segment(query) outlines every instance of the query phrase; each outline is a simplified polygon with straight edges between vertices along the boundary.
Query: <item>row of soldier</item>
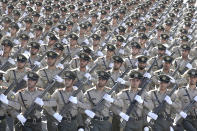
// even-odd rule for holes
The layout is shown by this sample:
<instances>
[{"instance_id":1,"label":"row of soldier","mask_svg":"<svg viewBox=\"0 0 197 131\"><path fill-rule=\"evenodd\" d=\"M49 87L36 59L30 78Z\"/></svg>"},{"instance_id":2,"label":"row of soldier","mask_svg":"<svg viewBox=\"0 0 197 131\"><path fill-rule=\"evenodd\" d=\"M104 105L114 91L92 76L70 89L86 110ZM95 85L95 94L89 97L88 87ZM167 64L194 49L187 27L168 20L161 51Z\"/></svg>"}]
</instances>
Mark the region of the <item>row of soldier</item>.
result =
<instances>
[{"instance_id":1,"label":"row of soldier","mask_svg":"<svg viewBox=\"0 0 197 131\"><path fill-rule=\"evenodd\" d=\"M47 130L74 130L85 128L88 130L120 130L120 118L127 122L125 130L140 130L147 129L151 127L155 130L167 130L174 128L174 130L196 130L196 105L192 106L192 110L187 116L186 112L182 111L192 100L196 100L196 90L194 86L196 83L196 69L191 69L196 67L196 27L195 0L183 1L170 1L166 0L160 1L129 1L124 0L120 1L94 1L76 2L72 0L67 2L55 0L53 4L50 0L42 1L14 1L10 2L3 0L1 12L2 13L1 30L1 65L0 69L4 75L1 85L9 88L1 96L1 100L6 106L1 116L2 130L5 130L6 125L4 116L11 115L16 119L16 129L31 130L41 130L41 120L47 120ZM166 111L162 114L157 114L149 111L153 110L164 101L167 103ZM175 127L172 125L176 112L186 119ZM175 94L166 97L167 91L177 87L181 88ZM159 118L150 125L146 120L147 115L153 119ZM154 95L155 89L157 90L158 100ZM141 88L141 95L138 94L138 88ZM71 72L61 72L65 70L74 70ZM182 88L184 86L191 86L192 90L189 88ZM36 107L31 103L40 105L40 108ZM136 109L132 109L129 105L133 105ZM41 106L44 111L40 114ZM30 109L34 112L27 113ZM113 90L117 94L111 94ZM12 111L7 112L10 107ZM107 69L107 73L102 71ZM131 111L127 111L128 106ZM15 96L12 91L17 93ZM112 121L112 127L109 121ZM72 91L76 90L77 94ZM9 124L10 129L13 127ZM144 79L148 79L148 83ZM44 97L42 94L44 89Z\"/></svg>"}]
</instances>

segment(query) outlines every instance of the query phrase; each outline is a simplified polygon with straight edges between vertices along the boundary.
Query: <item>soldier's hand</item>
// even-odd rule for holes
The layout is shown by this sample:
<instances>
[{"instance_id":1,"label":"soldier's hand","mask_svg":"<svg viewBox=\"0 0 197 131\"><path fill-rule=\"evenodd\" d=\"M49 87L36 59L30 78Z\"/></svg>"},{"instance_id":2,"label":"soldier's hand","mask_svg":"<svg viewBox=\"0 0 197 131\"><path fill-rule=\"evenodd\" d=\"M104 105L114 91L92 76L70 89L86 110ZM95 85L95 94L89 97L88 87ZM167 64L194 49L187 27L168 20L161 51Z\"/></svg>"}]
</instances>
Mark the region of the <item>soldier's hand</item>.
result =
<instances>
[{"instance_id":1,"label":"soldier's hand","mask_svg":"<svg viewBox=\"0 0 197 131\"><path fill-rule=\"evenodd\" d=\"M85 114L91 118L94 118L95 114L93 111L89 110L85 110Z\"/></svg>"},{"instance_id":2,"label":"soldier's hand","mask_svg":"<svg viewBox=\"0 0 197 131\"><path fill-rule=\"evenodd\" d=\"M58 113L54 113L53 116L58 122L62 122L61 121L63 117Z\"/></svg>"},{"instance_id":3,"label":"soldier's hand","mask_svg":"<svg viewBox=\"0 0 197 131\"><path fill-rule=\"evenodd\" d=\"M78 100L77 101L77 97L71 96L69 97L69 101L75 104L77 104Z\"/></svg>"},{"instance_id":4,"label":"soldier's hand","mask_svg":"<svg viewBox=\"0 0 197 131\"><path fill-rule=\"evenodd\" d=\"M27 120L22 114L18 114L17 117L17 118L21 123L23 126Z\"/></svg>"},{"instance_id":5,"label":"soldier's hand","mask_svg":"<svg viewBox=\"0 0 197 131\"><path fill-rule=\"evenodd\" d=\"M171 105L172 103L172 102L171 98L167 95L164 99L167 103Z\"/></svg>"},{"instance_id":6,"label":"soldier's hand","mask_svg":"<svg viewBox=\"0 0 197 131\"><path fill-rule=\"evenodd\" d=\"M41 98L37 97L34 102L42 107L44 104L43 100Z\"/></svg>"},{"instance_id":7,"label":"soldier's hand","mask_svg":"<svg viewBox=\"0 0 197 131\"><path fill-rule=\"evenodd\" d=\"M149 111L148 116L155 120L157 120L158 116L158 115L152 112L150 112Z\"/></svg>"},{"instance_id":8,"label":"soldier's hand","mask_svg":"<svg viewBox=\"0 0 197 131\"><path fill-rule=\"evenodd\" d=\"M118 78L117 81L118 82L124 85L126 83L125 80L121 79L123 78Z\"/></svg>"},{"instance_id":9,"label":"soldier's hand","mask_svg":"<svg viewBox=\"0 0 197 131\"><path fill-rule=\"evenodd\" d=\"M136 101L141 104L143 103L143 99L140 97L142 96L136 95L135 98Z\"/></svg>"},{"instance_id":10,"label":"soldier's hand","mask_svg":"<svg viewBox=\"0 0 197 131\"><path fill-rule=\"evenodd\" d=\"M106 94L103 96L103 100L104 99L109 102L112 103L114 102L114 99L110 96L112 95Z\"/></svg>"},{"instance_id":11,"label":"soldier's hand","mask_svg":"<svg viewBox=\"0 0 197 131\"><path fill-rule=\"evenodd\" d=\"M121 112L120 111L119 116L126 121L128 121L129 120L129 116L123 112Z\"/></svg>"},{"instance_id":12,"label":"soldier's hand","mask_svg":"<svg viewBox=\"0 0 197 131\"><path fill-rule=\"evenodd\" d=\"M195 96L194 99L197 103L197 96Z\"/></svg>"},{"instance_id":13,"label":"soldier's hand","mask_svg":"<svg viewBox=\"0 0 197 131\"><path fill-rule=\"evenodd\" d=\"M149 79L151 78L151 77L150 73L145 72L147 73L144 74L144 78L145 77Z\"/></svg>"},{"instance_id":14,"label":"soldier's hand","mask_svg":"<svg viewBox=\"0 0 197 131\"><path fill-rule=\"evenodd\" d=\"M3 103L8 105L8 101L7 96L6 96L3 94L1 94L0 97L0 101Z\"/></svg>"},{"instance_id":15,"label":"soldier's hand","mask_svg":"<svg viewBox=\"0 0 197 131\"><path fill-rule=\"evenodd\" d=\"M188 115L184 112L182 111L179 113L181 117L185 119L187 116Z\"/></svg>"},{"instance_id":16,"label":"soldier's hand","mask_svg":"<svg viewBox=\"0 0 197 131\"><path fill-rule=\"evenodd\" d=\"M63 80L60 76L56 75L54 78L57 82L62 83L63 81Z\"/></svg>"}]
</instances>

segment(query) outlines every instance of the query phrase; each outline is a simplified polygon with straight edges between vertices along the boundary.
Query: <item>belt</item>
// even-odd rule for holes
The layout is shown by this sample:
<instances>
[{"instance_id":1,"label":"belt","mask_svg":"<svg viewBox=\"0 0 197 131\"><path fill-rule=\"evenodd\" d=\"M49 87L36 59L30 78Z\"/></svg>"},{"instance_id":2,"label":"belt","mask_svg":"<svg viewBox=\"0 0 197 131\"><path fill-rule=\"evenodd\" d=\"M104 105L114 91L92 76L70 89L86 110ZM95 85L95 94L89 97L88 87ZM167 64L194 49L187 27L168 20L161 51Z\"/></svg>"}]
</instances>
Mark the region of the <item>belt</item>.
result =
<instances>
[{"instance_id":1,"label":"belt","mask_svg":"<svg viewBox=\"0 0 197 131\"><path fill-rule=\"evenodd\" d=\"M109 117L101 117L95 116L94 118L95 120L104 121L109 119Z\"/></svg>"},{"instance_id":2,"label":"belt","mask_svg":"<svg viewBox=\"0 0 197 131\"><path fill-rule=\"evenodd\" d=\"M42 119L41 118L37 119L36 118L34 119L27 119L26 123L27 122L32 123L38 123L42 121Z\"/></svg>"},{"instance_id":3,"label":"belt","mask_svg":"<svg viewBox=\"0 0 197 131\"><path fill-rule=\"evenodd\" d=\"M4 120L6 116L0 116L0 120Z\"/></svg>"},{"instance_id":4,"label":"belt","mask_svg":"<svg viewBox=\"0 0 197 131\"><path fill-rule=\"evenodd\" d=\"M67 121L75 120L76 118L76 116L72 117L63 117L62 120Z\"/></svg>"},{"instance_id":5,"label":"belt","mask_svg":"<svg viewBox=\"0 0 197 131\"><path fill-rule=\"evenodd\" d=\"M130 117L129 120L132 120L137 121L142 119L142 117Z\"/></svg>"},{"instance_id":6,"label":"belt","mask_svg":"<svg viewBox=\"0 0 197 131\"><path fill-rule=\"evenodd\" d=\"M196 121L197 117L197 116L192 116L190 115L186 117L189 119L195 119Z\"/></svg>"}]
</instances>

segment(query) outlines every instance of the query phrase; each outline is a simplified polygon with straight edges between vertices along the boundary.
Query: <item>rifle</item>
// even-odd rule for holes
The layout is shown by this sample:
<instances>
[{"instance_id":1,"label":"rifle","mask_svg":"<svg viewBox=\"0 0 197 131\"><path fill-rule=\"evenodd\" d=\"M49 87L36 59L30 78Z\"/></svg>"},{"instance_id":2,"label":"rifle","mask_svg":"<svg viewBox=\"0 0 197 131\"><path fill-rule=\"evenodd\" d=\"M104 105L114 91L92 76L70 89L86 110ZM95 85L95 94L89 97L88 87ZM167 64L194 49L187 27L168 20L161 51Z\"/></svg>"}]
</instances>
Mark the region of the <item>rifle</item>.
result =
<instances>
[{"instance_id":1,"label":"rifle","mask_svg":"<svg viewBox=\"0 0 197 131\"><path fill-rule=\"evenodd\" d=\"M35 110L40 106L38 105L33 102L32 103L26 111L25 110L24 117L26 118L31 114L32 114L34 110ZM46 89L44 90L42 94L37 97L42 98L43 98L50 89L55 85L56 81L57 80L53 80L53 82L51 84L47 85ZM70 66L68 65L66 66L65 66L63 70L62 70L56 75L61 76L64 71ZM20 127L21 125L19 121L16 125Z\"/></svg>"},{"instance_id":2,"label":"rifle","mask_svg":"<svg viewBox=\"0 0 197 131\"><path fill-rule=\"evenodd\" d=\"M44 58L46 56L47 52L43 54L38 60L38 62L41 62ZM32 69L30 70L34 71L37 71L39 67L38 65L33 65Z\"/></svg>"},{"instance_id":3,"label":"rifle","mask_svg":"<svg viewBox=\"0 0 197 131\"><path fill-rule=\"evenodd\" d=\"M93 111L101 112L103 110L103 106L104 106L105 101L103 98L92 108L92 112ZM118 87L118 83L116 80L113 86L109 92L107 94L111 95L117 88ZM130 66L121 74L120 78L124 78L125 75L129 72L131 67ZM89 123L90 124L91 119L89 116L86 120L86 122L85 122L87 125L87 127Z\"/></svg>"},{"instance_id":4,"label":"rifle","mask_svg":"<svg viewBox=\"0 0 197 131\"><path fill-rule=\"evenodd\" d=\"M183 75L188 69L189 68L185 66L183 70L181 71L180 72L181 75ZM196 55L191 61L186 64L192 64L197 57Z\"/></svg>"}]
</instances>

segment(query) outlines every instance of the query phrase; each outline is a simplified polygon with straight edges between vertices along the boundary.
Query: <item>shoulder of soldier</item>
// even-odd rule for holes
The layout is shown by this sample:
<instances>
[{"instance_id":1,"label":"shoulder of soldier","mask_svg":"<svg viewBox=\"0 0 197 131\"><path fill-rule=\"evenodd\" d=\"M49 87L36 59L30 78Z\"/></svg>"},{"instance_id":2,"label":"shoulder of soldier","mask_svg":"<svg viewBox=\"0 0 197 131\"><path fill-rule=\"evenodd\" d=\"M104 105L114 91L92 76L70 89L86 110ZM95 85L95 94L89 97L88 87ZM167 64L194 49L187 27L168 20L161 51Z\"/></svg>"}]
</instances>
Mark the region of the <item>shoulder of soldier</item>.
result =
<instances>
[{"instance_id":1,"label":"shoulder of soldier","mask_svg":"<svg viewBox=\"0 0 197 131\"><path fill-rule=\"evenodd\" d=\"M20 92L24 92L26 88L16 91L19 93Z\"/></svg>"},{"instance_id":2,"label":"shoulder of soldier","mask_svg":"<svg viewBox=\"0 0 197 131\"><path fill-rule=\"evenodd\" d=\"M158 74L163 71L160 69L158 70L157 69L154 73L154 74Z\"/></svg>"},{"instance_id":3,"label":"shoulder of soldier","mask_svg":"<svg viewBox=\"0 0 197 131\"><path fill-rule=\"evenodd\" d=\"M109 87L105 87L105 91L110 91L112 89Z\"/></svg>"},{"instance_id":4,"label":"shoulder of soldier","mask_svg":"<svg viewBox=\"0 0 197 131\"><path fill-rule=\"evenodd\" d=\"M6 73L17 69L17 67L12 68L8 69Z\"/></svg>"},{"instance_id":5,"label":"shoulder of soldier","mask_svg":"<svg viewBox=\"0 0 197 131\"><path fill-rule=\"evenodd\" d=\"M31 69L27 67L24 69L28 72L32 70Z\"/></svg>"},{"instance_id":6,"label":"shoulder of soldier","mask_svg":"<svg viewBox=\"0 0 197 131\"><path fill-rule=\"evenodd\" d=\"M43 71L45 69L46 71L47 67L44 67L40 69L39 68L38 72Z\"/></svg>"},{"instance_id":7,"label":"shoulder of soldier","mask_svg":"<svg viewBox=\"0 0 197 131\"><path fill-rule=\"evenodd\" d=\"M186 89L187 91L187 87L185 86L178 88L177 92L178 91L180 93L185 92Z\"/></svg>"},{"instance_id":8,"label":"shoulder of soldier","mask_svg":"<svg viewBox=\"0 0 197 131\"><path fill-rule=\"evenodd\" d=\"M96 90L96 87L93 87L89 89L85 92L92 92Z\"/></svg>"},{"instance_id":9,"label":"shoulder of soldier","mask_svg":"<svg viewBox=\"0 0 197 131\"><path fill-rule=\"evenodd\" d=\"M0 86L0 89L3 90L7 90L9 88L5 86Z\"/></svg>"},{"instance_id":10,"label":"shoulder of soldier","mask_svg":"<svg viewBox=\"0 0 197 131\"><path fill-rule=\"evenodd\" d=\"M120 93L122 94L130 91L128 90L130 89L123 89Z\"/></svg>"},{"instance_id":11,"label":"shoulder of soldier","mask_svg":"<svg viewBox=\"0 0 197 131\"><path fill-rule=\"evenodd\" d=\"M44 89L42 88L38 88L37 86L37 90L40 91L44 91Z\"/></svg>"}]
</instances>

